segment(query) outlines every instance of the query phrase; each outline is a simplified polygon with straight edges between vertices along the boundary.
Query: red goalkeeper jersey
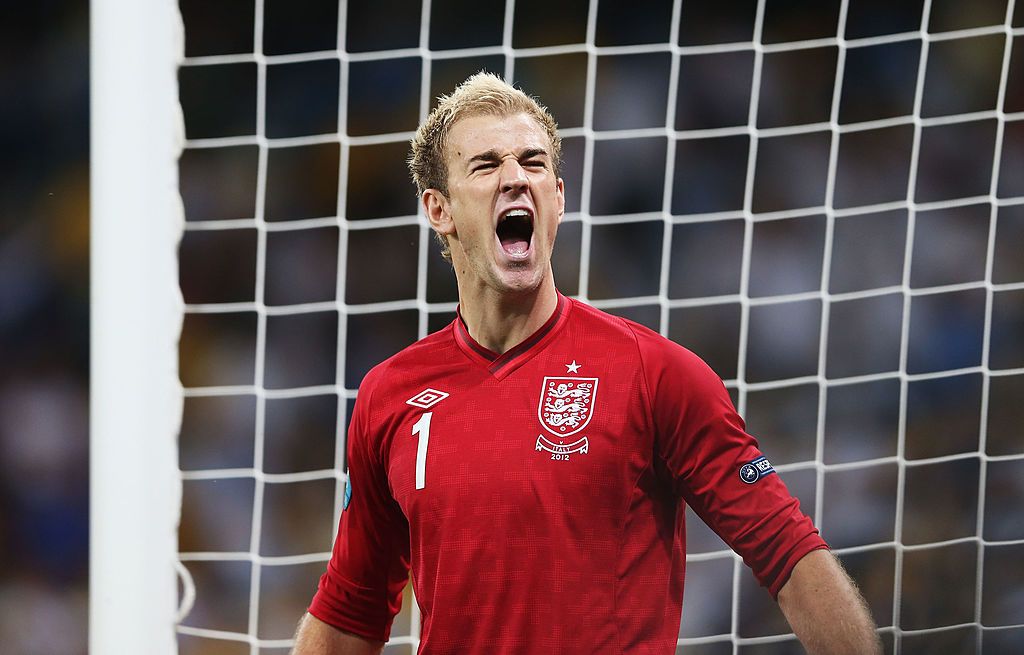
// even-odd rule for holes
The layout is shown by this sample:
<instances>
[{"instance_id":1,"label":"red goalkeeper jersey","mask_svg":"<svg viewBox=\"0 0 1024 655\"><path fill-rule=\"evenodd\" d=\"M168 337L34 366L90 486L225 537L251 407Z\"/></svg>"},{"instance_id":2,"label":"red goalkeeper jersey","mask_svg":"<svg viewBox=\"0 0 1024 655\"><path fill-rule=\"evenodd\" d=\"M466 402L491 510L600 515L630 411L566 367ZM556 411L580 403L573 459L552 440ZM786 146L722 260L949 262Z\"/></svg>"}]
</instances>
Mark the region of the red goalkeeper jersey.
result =
<instances>
[{"instance_id":1,"label":"red goalkeeper jersey","mask_svg":"<svg viewBox=\"0 0 1024 655\"><path fill-rule=\"evenodd\" d=\"M421 654L673 653L677 639L683 592L686 505L698 513L744 560L774 596L802 555L826 545L743 426L720 379L695 354L641 326L561 296L551 319L525 342L500 356L473 341L460 318L374 368L361 384L350 426L348 445L349 486L333 553L309 612L343 631L386 641L411 567L414 590L422 613Z\"/></svg>"}]
</instances>

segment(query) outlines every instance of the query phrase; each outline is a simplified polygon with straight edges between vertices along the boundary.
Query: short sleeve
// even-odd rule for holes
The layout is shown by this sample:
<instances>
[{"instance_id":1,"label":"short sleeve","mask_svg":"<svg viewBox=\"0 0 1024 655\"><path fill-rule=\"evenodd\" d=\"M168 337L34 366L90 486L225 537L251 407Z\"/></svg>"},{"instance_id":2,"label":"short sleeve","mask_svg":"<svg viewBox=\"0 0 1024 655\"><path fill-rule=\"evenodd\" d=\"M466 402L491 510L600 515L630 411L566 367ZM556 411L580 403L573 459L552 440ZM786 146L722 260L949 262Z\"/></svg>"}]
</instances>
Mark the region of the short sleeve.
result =
<instances>
[{"instance_id":1,"label":"short sleeve","mask_svg":"<svg viewBox=\"0 0 1024 655\"><path fill-rule=\"evenodd\" d=\"M744 423L737 413L720 378L697 355L657 335L640 333L638 337L652 406L651 410L654 423L656 456L662 461L676 491L687 503L744 561L774 597L789 578L793 566L809 551L828 547L760 449L757 440L746 432Z\"/></svg>"},{"instance_id":2,"label":"short sleeve","mask_svg":"<svg viewBox=\"0 0 1024 655\"><path fill-rule=\"evenodd\" d=\"M409 576L409 532L406 518L390 493L384 468L370 422L372 387L367 376L357 398L349 428L347 445L349 485L332 554L309 609L310 614L341 630L373 640L387 641L393 619L401 607L401 595Z\"/></svg>"}]
</instances>

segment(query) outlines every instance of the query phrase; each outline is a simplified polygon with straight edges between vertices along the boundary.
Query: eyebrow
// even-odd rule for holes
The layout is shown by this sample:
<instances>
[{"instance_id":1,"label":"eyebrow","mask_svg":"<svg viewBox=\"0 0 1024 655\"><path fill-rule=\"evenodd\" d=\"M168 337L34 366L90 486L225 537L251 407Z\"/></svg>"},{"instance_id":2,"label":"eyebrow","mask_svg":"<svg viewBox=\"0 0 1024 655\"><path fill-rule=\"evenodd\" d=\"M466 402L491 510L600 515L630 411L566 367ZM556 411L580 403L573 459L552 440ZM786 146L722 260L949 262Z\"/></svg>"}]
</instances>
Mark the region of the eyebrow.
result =
<instances>
[{"instance_id":1,"label":"eyebrow","mask_svg":"<svg viewBox=\"0 0 1024 655\"><path fill-rule=\"evenodd\" d=\"M476 162L480 161L485 162L498 162L502 158L496 150L491 149L473 156L468 160L467 164L471 165ZM547 151L542 148L527 148L519 152L517 156L519 160L529 159L540 155L548 156Z\"/></svg>"}]
</instances>

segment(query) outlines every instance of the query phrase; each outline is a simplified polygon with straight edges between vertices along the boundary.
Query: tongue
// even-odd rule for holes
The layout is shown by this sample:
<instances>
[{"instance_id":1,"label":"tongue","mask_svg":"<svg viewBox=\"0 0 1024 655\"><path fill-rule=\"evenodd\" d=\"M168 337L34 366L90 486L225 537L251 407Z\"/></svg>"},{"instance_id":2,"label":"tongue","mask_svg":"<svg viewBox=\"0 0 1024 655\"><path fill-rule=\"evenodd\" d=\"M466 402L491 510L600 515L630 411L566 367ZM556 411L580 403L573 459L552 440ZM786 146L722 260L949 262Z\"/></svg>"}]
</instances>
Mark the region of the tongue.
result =
<instances>
[{"instance_id":1,"label":"tongue","mask_svg":"<svg viewBox=\"0 0 1024 655\"><path fill-rule=\"evenodd\" d=\"M522 255L526 253L529 247L529 240L525 238L517 236L508 236L501 239L502 248L510 255Z\"/></svg>"}]
</instances>

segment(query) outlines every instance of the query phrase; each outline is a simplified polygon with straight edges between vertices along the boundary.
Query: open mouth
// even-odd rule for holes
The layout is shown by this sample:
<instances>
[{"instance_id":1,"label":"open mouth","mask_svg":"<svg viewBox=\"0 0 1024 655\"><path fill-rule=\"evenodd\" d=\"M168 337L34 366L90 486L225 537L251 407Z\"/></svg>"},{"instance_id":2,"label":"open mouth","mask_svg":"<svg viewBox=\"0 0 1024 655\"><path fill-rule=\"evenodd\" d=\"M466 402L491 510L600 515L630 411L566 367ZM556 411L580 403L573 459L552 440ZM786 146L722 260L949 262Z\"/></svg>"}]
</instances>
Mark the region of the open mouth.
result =
<instances>
[{"instance_id":1,"label":"open mouth","mask_svg":"<svg viewBox=\"0 0 1024 655\"><path fill-rule=\"evenodd\" d=\"M503 250L512 257L523 257L527 255L530 249L533 231L533 217L530 211L523 209L512 209L501 215L496 230L496 234Z\"/></svg>"}]
</instances>

